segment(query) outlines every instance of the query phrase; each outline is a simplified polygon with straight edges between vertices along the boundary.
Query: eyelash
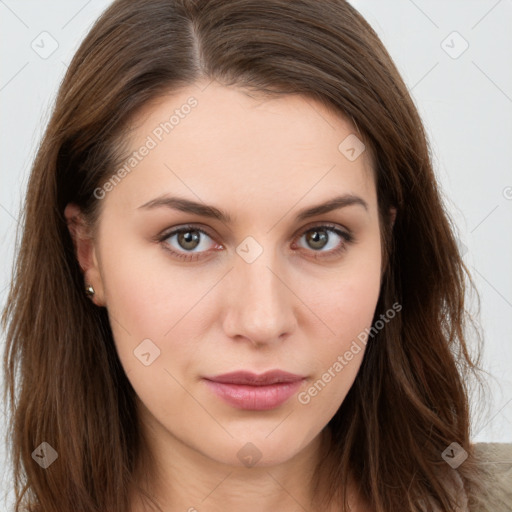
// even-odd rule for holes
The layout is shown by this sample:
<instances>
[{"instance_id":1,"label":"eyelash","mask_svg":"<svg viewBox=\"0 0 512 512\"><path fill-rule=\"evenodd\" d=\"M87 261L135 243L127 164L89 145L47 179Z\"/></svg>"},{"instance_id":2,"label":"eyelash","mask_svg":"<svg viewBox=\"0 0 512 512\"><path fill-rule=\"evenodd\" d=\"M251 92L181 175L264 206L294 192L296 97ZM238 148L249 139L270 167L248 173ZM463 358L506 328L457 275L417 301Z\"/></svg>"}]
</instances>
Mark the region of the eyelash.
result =
<instances>
[{"instance_id":1,"label":"eyelash","mask_svg":"<svg viewBox=\"0 0 512 512\"><path fill-rule=\"evenodd\" d=\"M354 237L351 233L340 230L336 225L330 224L321 224L307 228L295 239L298 240L307 233L316 230L323 230L333 232L339 236L344 240L339 247L327 252L311 250L315 255L311 258L316 259L332 258L339 255L347 250L347 245L354 242ZM175 235L186 232L193 231L199 232L213 239L213 237L206 231L198 227L191 225L185 225L177 229L167 232L160 236L158 236L156 240L164 245L164 249L172 253L176 257L185 261L197 261L204 252L192 253L181 253L169 247L169 244L165 243L168 239Z\"/></svg>"}]
</instances>

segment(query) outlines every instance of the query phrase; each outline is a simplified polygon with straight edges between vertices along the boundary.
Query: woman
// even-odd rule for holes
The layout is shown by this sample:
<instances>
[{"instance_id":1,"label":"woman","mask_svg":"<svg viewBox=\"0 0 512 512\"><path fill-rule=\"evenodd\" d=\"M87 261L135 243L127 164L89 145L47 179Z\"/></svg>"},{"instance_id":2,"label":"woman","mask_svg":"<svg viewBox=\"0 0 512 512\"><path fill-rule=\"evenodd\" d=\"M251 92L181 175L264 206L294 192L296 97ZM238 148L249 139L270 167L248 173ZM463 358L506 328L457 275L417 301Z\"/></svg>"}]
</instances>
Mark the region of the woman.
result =
<instances>
[{"instance_id":1,"label":"woman","mask_svg":"<svg viewBox=\"0 0 512 512\"><path fill-rule=\"evenodd\" d=\"M80 512L330 510L356 511L483 510L490 502L488 477L470 441L467 387L477 368L465 342L464 278L467 274L438 191L421 122L406 87L376 34L352 6L340 0L265 1L118 0L101 16L80 47L61 86L54 111L35 161L27 192L23 236L4 320L7 331L5 366L12 413L12 443L18 511Z\"/></svg>"}]
</instances>

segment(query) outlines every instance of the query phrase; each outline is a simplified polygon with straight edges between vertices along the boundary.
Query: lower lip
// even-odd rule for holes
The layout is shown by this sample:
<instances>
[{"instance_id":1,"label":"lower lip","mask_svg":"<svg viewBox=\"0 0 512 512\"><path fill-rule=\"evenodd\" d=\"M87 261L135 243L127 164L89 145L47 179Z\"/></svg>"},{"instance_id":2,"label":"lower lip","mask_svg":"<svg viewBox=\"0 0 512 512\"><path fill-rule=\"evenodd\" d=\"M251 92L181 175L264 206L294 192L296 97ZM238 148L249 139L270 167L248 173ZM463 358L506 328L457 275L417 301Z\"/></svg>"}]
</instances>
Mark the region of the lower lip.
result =
<instances>
[{"instance_id":1,"label":"lower lip","mask_svg":"<svg viewBox=\"0 0 512 512\"><path fill-rule=\"evenodd\" d=\"M256 386L222 383L216 382L205 379L206 384L215 394L234 407L247 410L267 410L274 409L284 404L291 396L295 394L302 384L303 380L262 386Z\"/></svg>"}]
</instances>

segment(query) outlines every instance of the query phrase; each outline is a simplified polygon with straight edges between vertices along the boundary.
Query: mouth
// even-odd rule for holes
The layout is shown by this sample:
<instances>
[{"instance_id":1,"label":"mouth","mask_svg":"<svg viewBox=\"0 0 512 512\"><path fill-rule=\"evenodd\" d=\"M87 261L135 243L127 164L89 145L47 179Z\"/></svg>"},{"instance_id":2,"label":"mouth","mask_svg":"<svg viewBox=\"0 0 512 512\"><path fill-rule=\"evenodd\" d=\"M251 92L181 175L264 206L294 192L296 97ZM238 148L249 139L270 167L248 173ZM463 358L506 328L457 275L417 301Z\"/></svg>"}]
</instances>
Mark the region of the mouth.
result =
<instances>
[{"instance_id":1,"label":"mouth","mask_svg":"<svg viewBox=\"0 0 512 512\"><path fill-rule=\"evenodd\" d=\"M275 370L259 374L244 371L234 372L221 375L202 378L209 389L218 397L235 408L247 410L268 410L277 408L284 404L290 397L296 393L304 381L306 377L279 370Z\"/></svg>"}]
</instances>

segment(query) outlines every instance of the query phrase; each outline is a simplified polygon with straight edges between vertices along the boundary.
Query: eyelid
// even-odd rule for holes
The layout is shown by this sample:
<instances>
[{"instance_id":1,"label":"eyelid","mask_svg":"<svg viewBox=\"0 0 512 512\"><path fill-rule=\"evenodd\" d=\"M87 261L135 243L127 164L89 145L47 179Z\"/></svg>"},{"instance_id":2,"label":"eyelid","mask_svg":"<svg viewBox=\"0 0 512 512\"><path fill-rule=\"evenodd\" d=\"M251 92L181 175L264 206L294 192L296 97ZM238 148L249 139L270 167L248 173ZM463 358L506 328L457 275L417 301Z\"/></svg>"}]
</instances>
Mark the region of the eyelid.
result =
<instances>
[{"instance_id":1,"label":"eyelid","mask_svg":"<svg viewBox=\"0 0 512 512\"><path fill-rule=\"evenodd\" d=\"M154 241L160 241L177 232L187 230L187 229L200 231L209 236L210 238L214 239L217 237L211 233L208 228L192 223L186 223L164 229L162 232L154 237ZM328 221L319 220L308 223L297 230L292 237L294 239L300 234L304 234L305 232L315 228L326 227L343 231L350 237L352 234L352 230L345 226Z\"/></svg>"},{"instance_id":2,"label":"eyelid","mask_svg":"<svg viewBox=\"0 0 512 512\"><path fill-rule=\"evenodd\" d=\"M341 231L348 236L352 236L352 230L347 227L340 224L328 221L323 221L318 221L311 222L303 226L298 230L294 236L294 238L305 233L306 232L316 228L331 228L332 230L336 230Z\"/></svg>"},{"instance_id":3,"label":"eyelid","mask_svg":"<svg viewBox=\"0 0 512 512\"><path fill-rule=\"evenodd\" d=\"M201 226L196 225L187 223L187 224L180 225L170 228L166 229L154 238L154 241L158 242L162 242L170 237L175 235L180 232L193 231L198 231L206 235L214 241L221 247L224 247L216 241L216 237L212 234L205 228Z\"/></svg>"}]
</instances>

